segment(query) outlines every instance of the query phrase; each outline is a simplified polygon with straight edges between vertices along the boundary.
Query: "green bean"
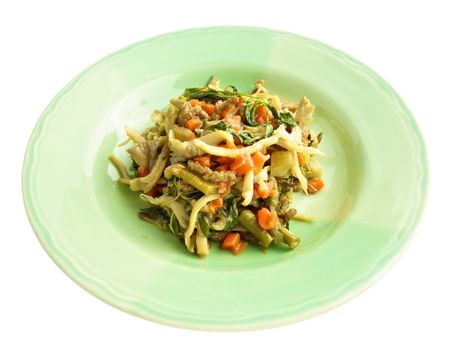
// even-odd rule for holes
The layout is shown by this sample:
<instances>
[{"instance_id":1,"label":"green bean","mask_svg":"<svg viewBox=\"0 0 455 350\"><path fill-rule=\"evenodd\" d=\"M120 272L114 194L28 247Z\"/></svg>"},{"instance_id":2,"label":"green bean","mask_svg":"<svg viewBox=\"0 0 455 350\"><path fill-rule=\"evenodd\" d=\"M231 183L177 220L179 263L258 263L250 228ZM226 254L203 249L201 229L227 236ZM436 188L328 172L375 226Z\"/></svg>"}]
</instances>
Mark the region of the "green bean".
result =
<instances>
[{"instance_id":1,"label":"green bean","mask_svg":"<svg viewBox=\"0 0 455 350\"><path fill-rule=\"evenodd\" d=\"M201 178L190 171L186 169L181 165L176 164L169 167L166 171L166 175L172 175L180 178L184 181L188 183L200 191L207 195L210 194L215 193L217 189L217 186L206 181Z\"/></svg>"},{"instance_id":2,"label":"green bean","mask_svg":"<svg viewBox=\"0 0 455 350\"><path fill-rule=\"evenodd\" d=\"M300 242L300 238L287 229L279 223L277 221L277 228L279 232L283 235L284 241L289 247L290 249L294 249L298 246Z\"/></svg>"},{"instance_id":3,"label":"green bean","mask_svg":"<svg viewBox=\"0 0 455 350\"><path fill-rule=\"evenodd\" d=\"M277 229L275 228L269 231L269 232L273 238L276 243L283 243L284 241L284 235Z\"/></svg>"},{"instance_id":4,"label":"green bean","mask_svg":"<svg viewBox=\"0 0 455 350\"><path fill-rule=\"evenodd\" d=\"M266 231L261 228L257 223L255 214L249 210L243 210L239 216L239 220L241 224L245 228L258 239L260 246L266 248L270 245L273 240L272 236Z\"/></svg>"}]
</instances>

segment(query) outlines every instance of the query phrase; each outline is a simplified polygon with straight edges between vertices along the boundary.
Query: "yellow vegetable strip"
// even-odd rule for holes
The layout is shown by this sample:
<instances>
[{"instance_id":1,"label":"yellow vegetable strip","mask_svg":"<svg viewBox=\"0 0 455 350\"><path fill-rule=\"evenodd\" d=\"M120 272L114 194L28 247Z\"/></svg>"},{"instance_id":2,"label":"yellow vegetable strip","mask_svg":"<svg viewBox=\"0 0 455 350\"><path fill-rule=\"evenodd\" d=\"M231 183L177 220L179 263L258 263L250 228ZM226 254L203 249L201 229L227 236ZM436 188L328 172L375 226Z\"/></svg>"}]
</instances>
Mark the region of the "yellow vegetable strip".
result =
<instances>
[{"instance_id":1,"label":"yellow vegetable strip","mask_svg":"<svg viewBox=\"0 0 455 350\"><path fill-rule=\"evenodd\" d=\"M221 156L231 158L235 158L242 155L247 154L252 154L257 152L261 150L262 148L270 146L277 143L279 138L276 134L272 136L261 140L250 146L242 148L230 149L216 146L212 146L204 142L199 139L195 139L193 142L197 147L206 153L217 156Z\"/></svg>"},{"instance_id":2,"label":"yellow vegetable strip","mask_svg":"<svg viewBox=\"0 0 455 350\"><path fill-rule=\"evenodd\" d=\"M129 138L134 142L137 144L139 144L145 142L146 140L144 137L132 129L126 126L125 127L126 133Z\"/></svg>"},{"instance_id":3,"label":"yellow vegetable strip","mask_svg":"<svg viewBox=\"0 0 455 350\"><path fill-rule=\"evenodd\" d=\"M206 195L202 197L194 203L191 213L189 222L188 227L184 234L184 238L185 244L187 248L190 252L194 252L194 247L191 246L191 237L195 228L198 213L206 204L220 197L218 194L212 194L210 195Z\"/></svg>"},{"instance_id":4,"label":"yellow vegetable strip","mask_svg":"<svg viewBox=\"0 0 455 350\"><path fill-rule=\"evenodd\" d=\"M251 202L253 197L254 187L254 172L255 171L251 170L245 174L243 181L242 196L244 199L242 205L245 206L249 205Z\"/></svg>"},{"instance_id":5,"label":"yellow vegetable strip","mask_svg":"<svg viewBox=\"0 0 455 350\"><path fill-rule=\"evenodd\" d=\"M313 222L314 220L314 218L300 214L296 214L292 219L293 219L306 222Z\"/></svg>"},{"instance_id":6,"label":"yellow vegetable strip","mask_svg":"<svg viewBox=\"0 0 455 350\"><path fill-rule=\"evenodd\" d=\"M129 179L129 176L125 166L121 160L113 154L112 153L109 157L109 159L116 168L120 175L122 179Z\"/></svg>"}]
</instances>

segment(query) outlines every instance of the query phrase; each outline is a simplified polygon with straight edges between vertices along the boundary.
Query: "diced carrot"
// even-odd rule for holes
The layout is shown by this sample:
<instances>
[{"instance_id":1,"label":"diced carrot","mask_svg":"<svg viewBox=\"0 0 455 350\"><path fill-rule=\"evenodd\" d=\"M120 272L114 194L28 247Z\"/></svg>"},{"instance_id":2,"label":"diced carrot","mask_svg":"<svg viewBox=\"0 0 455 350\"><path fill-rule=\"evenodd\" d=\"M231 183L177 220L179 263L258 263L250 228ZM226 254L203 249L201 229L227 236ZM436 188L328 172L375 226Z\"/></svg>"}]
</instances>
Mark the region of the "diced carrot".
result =
<instances>
[{"instance_id":1,"label":"diced carrot","mask_svg":"<svg viewBox=\"0 0 455 350\"><path fill-rule=\"evenodd\" d=\"M190 103L192 107L195 107L201 104L201 103L200 101L196 99L192 99L191 101L190 99Z\"/></svg>"},{"instance_id":2,"label":"diced carrot","mask_svg":"<svg viewBox=\"0 0 455 350\"><path fill-rule=\"evenodd\" d=\"M265 162L271 157L260 152L256 152L251 156L253 161L254 167L254 173L257 174L261 171L264 166Z\"/></svg>"},{"instance_id":3,"label":"diced carrot","mask_svg":"<svg viewBox=\"0 0 455 350\"><path fill-rule=\"evenodd\" d=\"M205 167L211 167L212 163L209 155L205 155L205 156L194 157L196 158L192 159L201 165Z\"/></svg>"},{"instance_id":4,"label":"diced carrot","mask_svg":"<svg viewBox=\"0 0 455 350\"><path fill-rule=\"evenodd\" d=\"M255 111L256 122L259 124L265 124L267 121L268 115L266 107L262 105L261 105L257 107Z\"/></svg>"},{"instance_id":5,"label":"diced carrot","mask_svg":"<svg viewBox=\"0 0 455 350\"><path fill-rule=\"evenodd\" d=\"M208 208L209 212L213 214L218 209L222 208L223 206L223 198L221 197L218 198L208 204Z\"/></svg>"},{"instance_id":6,"label":"diced carrot","mask_svg":"<svg viewBox=\"0 0 455 350\"><path fill-rule=\"evenodd\" d=\"M233 163L234 159L233 158L223 157L217 157L217 160L220 164L225 165L231 165L229 164Z\"/></svg>"},{"instance_id":7,"label":"diced carrot","mask_svg":"<svg viewBox=\"0 0 455 350\"><path fill-rule=\"evenodd\" d=\"M274 197L278 194L278 190L277 185L275 181L269 180L268 185L269 193L269 197Z\"/></svg>"},{"instance_id":8,"label":"diced carrot","mask_svg":"<svg viewBox=\"0 0 455 350\"><path fill-rule=\"evenodd\" d=\"M250 155L249 154L245 154L235 158L234 162L230 165L231 170L235 171L238 176L243 176L248 172L253 169L254 166L253 161Z\"/></svg>"},{"instance_id":9,"label":"diced carrot","mask_svg":"<svg viewBox=\"0 0 455 350\"><path fill-rule=\"evenodd\" d=\"M237 103L236 102L236 107L240 107L243 103L245 101L241 98L240 97Z\"/></svg>"},{"instance_id":10,"label":"diced carrot","mask_svg":"<svg viewBox=\"0 0 455 350\"><path fill-rule=\"evenodd\" d=\"M228 233L224 238L222 243L221 246L222 249L230 250L237 246L240 242L240 234L238 233Z\"/></svg>"},{"instance_id":11,"label":"diced carrot","mask_svg":"<svg viewBox=\"0 0 455 350\"><path fill-rule=\"evenodd\" d=\"M237 255L239 254L247 247L248 243L243 241L240 241L235 247L231 248L231 252Z\"/></svg>"},{"instance_id":12,"label":"diced carrot","mask_svg":"<svg viewBox=\"0 0 455 350\"><path fill-rule=\"evenodd\" d=\"M140 166L137 169L139 177L143 177L148 175L149 173L149 172L148 168Z\"/></svg>"},{"instance_id":13,"label":"diced carrot","mask_svg":"<svg viewBox=\"0 0 455 350\"><path fill-rule=\"evenodd\" d=\"M256 117L262 117L265 121L267 118L267 110L265 106L263 105L261 105L256 108L255 113Z\"/></svg>"},{"instance_id":14,"label":"diced carrot","mask_svg":"<svg viewBox=\"0 0 455 350\"><path fill-rule=\"evenodd\" d=\"M203 103L201 106L204 111L210 116L212 116L215 111L215 105L210 103Z\"/></svg>"},{"instance_id":15,"label":"diced carrot","mask_svg":"<svg viewBox=\"0 0 455 350\"><path fill-rule=\"evenodd\" d=\"M308 182L308 193L312 194L316 193L321 190L324 186L325 184L323 180L321 179L317 179Z\"/></svg>"},{"instance_id":16,"label":"diced carrot","mask_svg":"<svg viewBox=\"0 0 455 350\"><path fill-rule=\"evenodd\" d=\"M212 206L216 209L218 209L223 207L223 199L224 198L220 197L216 199L211 202Z\"/></svg>"},{"instance_id":17,"label":"diced carrot","mask_svg":"<svg viewBox=\"0 0 455 350\"><path fill-rule=\"evenodd\" d=\"M261 186L261 185L256 183L254 186L254 193L253 198L256 197L255 199L258 198L264 198L262 199L268 198L269 194L268 186Z\"/></svg>"},{"instance_id":18,"label":"diced carrot","mask_svg":"<svg viewBox=\"0 0 455 350\"><path fill-rule=\"evenodd\" d=\"M241 129L241 116L239 115L235 115L230 117L228 115L224 120L224 122L229 125L232 126L233 129L237 131Z\"/></svg>"},{"instance_id":19,"label":"diced carrot","mask_svg":"<svg viewBox=\"0 0 455 350\"><path fill-rule=\"evenodd\" d=\"M271 180L269 180L267 184L261 186L260 184L256 183L254 186L254 190L253 197L254 199L261 198L263 199L276 196L277 194L277 190L276 183Z\"/></svg>"},{"instance_id":20,"label":"diced carrot","mask_svg":"<svg viewBox=\"0 0 455 350\"><path fill-rule=\"evenodd\" d=\"M194 131L194 130L202 125L202 121L197 117L194 117L186 121L185 126L188 129L192 131Z\"/></svg>"},{"instance_id":21,"label":"diced carrot","mask_svg":"<svg viewBox=\"0 0 455 350\"><path fill-rule=\"evenodd\" d=\"M263 208L258 211L258 222L259 226L265 230L270 230L274 228L275 228L277 219L278 217L276 212L271 213L268 208Z\"/></svg>"},{"instance_id":22,"label":"diced carrot","mask_svg":"<svg viewBox=\"0 0 455 350\"><path fill-rule=\"evenodd\" d=\"M305 164L304 156L303 153L297 153L298 161L299 165L301 165L301 166Z\"/></svg>"}]
</instances>

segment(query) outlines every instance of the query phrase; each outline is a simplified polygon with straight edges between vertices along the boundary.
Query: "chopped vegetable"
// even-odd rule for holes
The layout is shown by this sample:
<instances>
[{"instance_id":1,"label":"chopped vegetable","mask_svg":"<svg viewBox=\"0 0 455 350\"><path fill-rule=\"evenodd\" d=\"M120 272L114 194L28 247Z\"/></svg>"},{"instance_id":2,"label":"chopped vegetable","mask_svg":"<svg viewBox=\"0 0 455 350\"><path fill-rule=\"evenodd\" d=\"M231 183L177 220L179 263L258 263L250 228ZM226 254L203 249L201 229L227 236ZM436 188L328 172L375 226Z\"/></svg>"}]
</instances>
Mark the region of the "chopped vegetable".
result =
<instances>
[{"instance_id":1,"label":"chopped vegetable","mask_svg":"<svg viewBox=\"0 0 455 350\"><path fill-rule=\"evenodd\" d=\"M267 231L275 228L278 217L276 212L270 212L269 209L268 209L264 207L258 211L258 223L261 227L262 228Z\"/></svg>"},{"instance_id":2,"label":"chopped vegetable","mask_svg":"<svg viewBox=\"0 0 455 350\"><path fill-rule=\"evenodd\" d=\"M148 168L140 166L139 166L137 170L138 172L139 177L144 177L148 175L149 173L149 172Z\"/></svg>"},{"instance_id":3,"label":"chopped vegetable","mask_svg":"<svg viewBox=\"0 0 455 350\"><path fill-rule=\"evenodd\" d=\"M312 194L316 193L321 190L324 186L325 185L322 179L314 179L316 180L309 181L308 184L308 193Z\"/></svg>"},{"instance_id":4,"label":"chopped vegetable","mask_svg":"<svg viewBox=\"0 0 455 350\"><path fill-rule=\"evenodd\" d=\"M210 156L199 156L194 158L194 161L198 162L199 164L206 167L210 167L212 164L210 158Z\"/></svg>"},{"instance_id":5,"label":"chopped vegetable","mask_svg":"<svg viewBox=\"0 0 455 350\"><path fill-rule=\"evenodd\" d=\"M203 103L201 106L204 111L210 116L212 116L215 111L215 105L210 103Z\"/></svg>"},{"instance_id":6,"label":"chopped vegetable","mask_svg":"<svg viewBox=\"0 0 455 350\"><path fill-rule=\"evenodd\" d=\"M243 210L239 218L241 225L247 229L251 234L253 234L258 241L258 244L264 248L266 248L272 243L273 239L271 235L264 230L258 225L256 221L256 217L252 211L248 210Z\"/></svg>"},{"instance_id":7,"label":"chopped vegetable","mask_svg":"<svg viewBox=\"0 0 455 350\"><path fill-rule=\"evenodd\" d=\"M287 151L274 151L271 156L271 172L272 176L279 177L288 177L292 169L294 160L291 152Z\"/></svg>"},{"instance_id":8,"label":"chopped vegetable","mask_svg":"<svg viewBox=\"0 0 455 350\"><path fill-rule=\"evenodd\" d=\"M230 166L230 169L235 172L239 176L243 176L254 168L254 164L252 158L249 154L245 154L237 157L234 161Z\"/></svg>"},{"instance_id":9,"label":"chopped vegetable","mask_svg":"<svg viewBox=\"0 0 455 350\"><path fill-rule=\"evenodd\" d=\"M203 124L202 122L199 118L195 117L194 117L190 119L185 123L186 128L192 131L196 131L194 130L198 128Z\"/></svg>"},{"instance_id":10,"label":"chopped vegetable","mask_svg":"<svg viewBox=\"0 0 455 350\"><path fill-rule=\"evenodd\" d=\"M240 241L236 246L231 249L231 252L237 255L239 254L247 247L248 243L246 242Z\"/></svg>"},{"instance_id":11,"label":"chopped vegetable","mask_svg":"<svg viewBox=\"0 0 455 350\"><path fill-rule=\"evenodd\" d=\"M231 250L237 246L240 242L240 234L238 233L227 233L222 243L221 247L222 249Z\"/></svg>"},{"instance_id":12,"label":"chopped vegetable","mask_svg":"<svg viewBox=\"0 0 455 350\"><path fill-rule=\"evenodd\" d=\"M264 155L264 154L260 152L255 152L251 157L253 161L254 173L257 174L261 171L264 166L265 162L271 157L268 155Z\"/></svg>"}]
</instances>

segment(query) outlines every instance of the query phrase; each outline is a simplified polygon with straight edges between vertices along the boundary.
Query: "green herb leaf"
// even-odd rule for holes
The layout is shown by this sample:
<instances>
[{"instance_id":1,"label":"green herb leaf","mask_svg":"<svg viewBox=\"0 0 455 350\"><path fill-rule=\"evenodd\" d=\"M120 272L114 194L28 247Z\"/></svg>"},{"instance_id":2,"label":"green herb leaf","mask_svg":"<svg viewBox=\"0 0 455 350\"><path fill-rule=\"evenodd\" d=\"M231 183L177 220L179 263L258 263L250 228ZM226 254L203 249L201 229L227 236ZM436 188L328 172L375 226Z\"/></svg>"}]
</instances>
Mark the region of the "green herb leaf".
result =
<instances>
[{"instance_id":1,"label":"green herb leaf","mask_svg":"<svg viewBox=\"0 0 455 350\"><path fill-rule=\"evenodd\" d=\"M237 205L237 202L234 196L232 196L224 200L225 207L227 212L227 221L225 229L226 231L231 229L237 226L239 222L239 217Z\"/></svg>"},{"instance_id":2,"label":"green herb leaf","mask_svg":"<svg viewBox=\"0 0 455 350\"><path fill-rule=\"evenodd\" d=\"M258 105L255 99L246 99L244 103L244 114L246 122L251 126L256 126L257 124L255 120L255 116L254 114L256 109Z\"/></svg>"},{"instance_id":3,"label":"green herb leaf","mask_svg":"<svg viewBox=\"0 0 455 350\"><path fill-rule=\"evenodd\" d=\"M180 235L180 226L176 217L174 213L172 212L168 226L170 231L175 235L178 236Z\"/></svg>"},{"instance_id":4,"label":"green herb leaf","mask_svg":"<svg viewBox=\"0 0 455 350\"><path fill-rule=\"evenodd\" d=\"M238 93L238 89L234 86L232 85L228 85L230 86L226 86L224 90L226 92L228 92L236 94Z\"/></svg>"},{"instance_id":5,"label":"green herb leaf","mask_svg":"<svg viewBox=\"0 0 455 350\"><path fill-rule=\"evenodd\" d=\"M170 222L170 215L168 209L159 206L153 205L153 206L146 208L140 209L141 212L146 214L151 217L157 219L161 219L168 223Z\"/></svg>"},{"instance_id":6,"label":"green herb leaf","mask_svg":"<svg viewBox=\"0 0 455 350\"><path fill-rule=\"evenodd\" d=\"M279 113L278 120L278 122L281 124L285 124L289 126L294 127L296 124L294 117L290 112L283 112L285 113Z\"/></svg>"},{"instance_id":7,"label":"green herb leaf","mask_svg":"<svg viewBox=\"0 0 455 350\"><path fill-rule=\"evenodd\" d=\"M232 97L237 95L237 91L225 91L215 90L210 88L204 87L206 88L188 88L184 90L183 96L188 100L195 99L207 102L215 103L220 100L226 100Z\"/></svg>"},{"instance_id":8,"label":"green herb leaf","mask_svg":"<svg viewBox=\"0 0 455 350\"><path fill-rule=\"evenodd\" d=\"M205 216L206 215L200 214L198 216L198 221L200 228L202 232L206 237L210 237L211 235L210 225L208 223Z\"/></svg>"},{"instance_id":9,"label":"green herb leaf","mask_svg":"<svg viewBox=\"0 0 455 350\"><path fill-rule=\"evenodd\" d=\"M251 134L247 132L238 132L225 122L222 121L218 123L207 128L206 130L220 130L227 131L233 135L239 138L242 143L242 144L249 145L253 143L255 143Z\"/></svg>"}]
</instances>

